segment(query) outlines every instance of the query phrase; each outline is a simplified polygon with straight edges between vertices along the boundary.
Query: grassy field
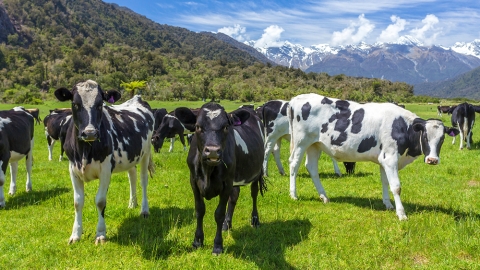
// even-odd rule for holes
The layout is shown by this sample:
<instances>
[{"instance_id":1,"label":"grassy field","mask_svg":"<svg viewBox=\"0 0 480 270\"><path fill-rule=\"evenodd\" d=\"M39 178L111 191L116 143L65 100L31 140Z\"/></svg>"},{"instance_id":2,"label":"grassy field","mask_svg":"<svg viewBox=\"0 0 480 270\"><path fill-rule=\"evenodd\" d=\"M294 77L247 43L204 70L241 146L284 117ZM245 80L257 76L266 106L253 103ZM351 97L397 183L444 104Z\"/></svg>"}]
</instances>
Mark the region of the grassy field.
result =
<instances>
[{"instance_id":1,"label":"grassy field","mask_svg":"<svg viewBox=\"0 0 480 270\"><path fill-rule=\"evenodd\" d=\"M68 245L74 218L73 193L68 171L68 161L58 162L59 144L54 147L54 161L49 161L43 125L36 125L35 132L33 191L26 193L24 189L26 175L24 163L20 161L16 196L6 196L6 208L0 211L0 269L256 269L480 269L480 173L479 169L480 125L475 126L473 139L477 142L471 150L459 150L459 143L451 145L451 138L446 138L441 154L441 163L436 166L425 165L420 158L400 172L402 187L402 199L409 220L399 221L394 211L386 211L382 202L379 167L372 163L358 163L354 175L335 176L330 159L324 155L319 163L321 180L331 201L328 205L321 202L306 169L302 165L297 182L298 202L289 198L289 177L279 175L273 161L269 163L268 191L259 201L260 229L250 228L251 198L249 188L242 189L233 220L233 230L224 234L225 252L220 256L211 256L215 227L213 215L218 199L207 200L207 211L204 222L205 234L205 247L195 250L191 247L195 228L194 205L186 159L187 154L178 141L172 153L167 152L170 143L165 143L161 153L154 154L156 173L149 183L148 192L151 216L147 219L139 218L139 209L128 209L129 191L127 173L116 174L112 179L107 198L106 219L108 243L94 246L97 212L94 203L98 180L85 184L84 233L80 242ZM407 108L423 118L436 118L436 105L421 105L407 104ZM165 107L170 110L178 106L198 107L202 103L166 103L150 102L153 108ZM51 103L39 106L43 118L51 108L69 106L69 103ZM288 144L284 142L282 152L283 165L288 171ZM221 102L228 110L236 108L239 104ZM444 123L450 126L450 116L443 116ZM14 106L2 104L0 109L9 109ZM7 171L6 194L10 184Z\"/></svg>"}]
</instances>

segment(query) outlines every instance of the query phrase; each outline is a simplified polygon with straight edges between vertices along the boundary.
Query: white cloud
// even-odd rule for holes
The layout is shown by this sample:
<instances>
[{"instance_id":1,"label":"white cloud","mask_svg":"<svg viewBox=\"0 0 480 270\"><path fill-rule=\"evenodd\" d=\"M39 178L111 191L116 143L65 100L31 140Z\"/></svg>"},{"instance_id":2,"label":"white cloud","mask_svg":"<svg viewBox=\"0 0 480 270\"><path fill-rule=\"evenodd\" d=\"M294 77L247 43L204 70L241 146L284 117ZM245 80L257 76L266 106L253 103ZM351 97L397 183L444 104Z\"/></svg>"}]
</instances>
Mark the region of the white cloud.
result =
<instances>
[{"instance_id":1,"label":"white cloud","mask_svg":"<svg viewBox=\"0 0 480 270\"><path fill-rule=\"evenodd\" d=\"M234 26L232 27L225 27L218 29L218 33L219 32L223 33L241 42L245 41L247 40L246 33L246 28L241 26L238 24L234 24Z\"/></svg>"},{"instance_id":2,"label":"white cloud","mask_svg":"<svg viewBox=\"0 0 480 270\"><path fill-rule=\"evenodd\" d=\"M356 44L360 42L365 38L372 32L375 27L375 25L371 23L368 19L366 19L364 14L360 14L357 21L351 22L349 26L341 31L335 31L332 35L332 45L349 44Z\"/></svg>"},{"instance_id":3,"label":"white cloud","mask_svg":"<svg viewBox=\"0 0 480 270\"><path fill-rule=\"evenodd\" d=\"M416 28L412 30L411 29L411 34L416 38L421 41L427 45L429 45L433 44L436 40L437 36L441 33L441 30L436 28L435 25L439 23L439 19L434 15L433 14L429 14L422 20L423 26L420 28Z\"/></svg>"},{"instance_id":4,"label":"white cloud","mask_svg":"<svg viewBox=\"0 0 480 270\"><path fill-rule=\"evenodd\" d=\"M267 47L279 47L283 45L284 44L280 40L281 35L284 30L283 28L276 25L272 25L264 29L264 33L262 34L261 38L256 41L254 47L260 48Z\"/></svg>"},{"instance_id":5,"label":"white cloud","mask_svg":"<svg viewBox=\"0 0 480 270\"><path fill-rule=\"evenodd\" d=\"M394 42L398 39L400 35L399 33L404 30L406 25L409 24L405 19L401 19L401 18L394 15L393 14L390 18L393 23L393 24L388 25L386 29L382 31L380 35L377 39L378 42Z\"/></svg>"}]
</instances>

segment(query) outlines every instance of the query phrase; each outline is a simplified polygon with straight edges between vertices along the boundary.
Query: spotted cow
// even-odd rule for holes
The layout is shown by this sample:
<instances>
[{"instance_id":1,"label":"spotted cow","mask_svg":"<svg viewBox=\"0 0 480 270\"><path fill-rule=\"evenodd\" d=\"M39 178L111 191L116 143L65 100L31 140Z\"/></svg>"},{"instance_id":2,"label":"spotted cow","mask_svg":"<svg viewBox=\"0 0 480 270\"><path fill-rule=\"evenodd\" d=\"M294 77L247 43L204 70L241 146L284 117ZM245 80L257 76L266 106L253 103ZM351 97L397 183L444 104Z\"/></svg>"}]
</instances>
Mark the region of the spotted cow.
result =
<instances>
[{"instance_id":1,"label":"spotted cow","mask_svg":"<svg viewBox=\"0 0 480 270\"><path fill-rule=\"evenodd\" d=\"M120 99L120 93L114 89L105 93L95 81L88 80L75 85L71 91L61 87L55 91L55 95L59 101L71 101L72 107L72 120L68 126L65 140L64 149L69 161L69 170L74 192L75 218L69 244L80 240L83 231L82 222L82 212L84 204L84 184L92 180L99 179L99 186L95 201L98 212L98 219L95 244L106 242L106 230L105 219L106 197L112 173L128 171L130 183L130 198L129 207L137 207L136 186L136 164L141 165L140 174L142 191L141 216L145 217L149 216L149 207L147 197L148 172L153 173L153 163L151 157L151 146L150 142L153 131L154 119L149 104L141 99L138 95L120 105L105 106L104 102L112 103Z\"/></svg>"},{"instance_id":2,"label":"spotted cow","mask_svg":"<svg viewBox=\"0 0 480 270\"><path fill-rule=\"evenodd\" d=\"M181 142L185 151L186 149L185 134L189 135L194 132L194 125L184 123L178 119L175 115L175 110L164 116L162 120L157 129L156 128L152 137L152 143L154 147L154 150L157 154L163 146L164 140L169 137L170 141L170 145L169 152L172 152L174 147L175 137L177 134ZM190 109L195 116L198 112L198 109ZM181 109L189 109L183 107Z\"/></svg>"},{"instance_id":3,"label":"spotted cow","mask_svg":"<svg viewBox=\"0 0 480 270\"><path fill-rule=\"evenodd\" d=\"M423 154L425 164L437 165L440 160L439 155L445 133L453 136L459 132L455 128L446 128L440 120L433 119L423 120L413 113L390 103L374 103L360 104L355 102L330 98L315 94L304 94L293 98L287 111L289 118L292 139L291 143L290 168L290 196L296 199L296 179L300 162L306 152L306 166L314 183L320 197L326 204L329 200L320 181L318 171L318 160L322 151L339 161L370 161L380 165L383 196L383 202L388 209L394 209L389 199L388 186L393 194L396 207L396 213L400 220L407 219L400 197L401 189L398 171Z\"/></svg>"},{"instance_id":4,"label":"spotted cow","mask_svg":"<svg viewBox=\"0 0 480 270\"><path fill-rule=\"evenodd\" d=\"M289 124L287 114L288 101L282 100L272 100L267 102L261 107L260 114L264 124L265 144L265 150L263 164L264 175L268 176L268 164L270 153L273 154L278 170L281 175L286 175L280 159L280 152L282 139L290 142ZM347 173L354 173L355 163L345 162L344 165L346 169ZM332 158L335 173L339 176L342 175L339 169L337 162Z\"/></svg>"},{"instance_id":5,"label":"spotted cow","mask_svg":"<svg viewBox=\"0 0 480 270\"><path fill-rule=\"evenodd\" d=\"M43 119L45 130L45 134L47 141L47 145L49 153L49 160L52 161L53 149L56 141L60 139L60 154L59 161L63 161L63 155L64 151L63 146L64 146L67 129L70 123L72 115L71 109L65 110L54 109L49 111L51 112Z\"/></svg>"},{"instance_id":6,"label":"spotted cow","mask_svg":"<svg viewBox=\"0 0 480 270\"><path fill-rule=\"evenodd\" d=\"M40 124L41 123L41 119L39 115L40 113L39 109L37 108L32 108L30 109L24 109L28 112L34 117L35 121L36 124Z\"/></svg>"},{"instance_id":7,"label":"spotted cow","mask_svg":"<svg viewBox=\"0 0 480 270\"><path fill-rule=\"evenodd\" d=\"M465 102L456 106L452 113L451 119L451 123L453 127L457 127L460 132L460 150L463 149L463 143L466 142L467 149L471 149L472 140L473 132L472 132L475 120L475 109L472 105ZM455 136L452 141L453 145L455 142Z\"/></svg>"},{"instance_id":8,"label":"spotted cow","mask_svg":"<svg viewBox=\"0 0 480 270\"><path fill-rule=\"evenodd\" d=\"M0 164L1 168L0 173L0 207L3 208L6 206L4 192L4 187L6 180L6 172L8 164L10 164L10 169L11 181L9 191L9 195L14 195L16 192L16 182L18 167L18 161L22 159L26 159L26 171L27 173L26 188L27 193L32 190L32 183L31 178L33 158L32 153L34 142L34 117L22 107L16 107L12 109L0 111Z\"/></svg>"},{"instance_id":9,"label":"spotted cow","mask_svg":"<svg viewBox=\"0 0 480 270\"><path fill-rule=\"evenodd\" d=\"M216 233L214 241L213 254L220 254L223 250L222 229L227 230L231 228L233 214L240 190L240 186L251 184L251 194L253 201L253 206L251 218L251 224L254 228L260 225L257 208L257 198L259 190L262 194L265 187L262 169L262 158L264 150L264 146L262 130L263 126L259 118L250 110L240 109L227 114L222 106L216 103L207 103L201 107L196 117L189 108L176 108L175 115L184 123L193 124L195 129L187 159L187 163L190 170L190 182L194 196L197 225L193 243L194 248L202 247L204 242L203 219L206 212L204 198L208 200L219 196L218 206L215 211Z\"/></svg>"}]
</instances>

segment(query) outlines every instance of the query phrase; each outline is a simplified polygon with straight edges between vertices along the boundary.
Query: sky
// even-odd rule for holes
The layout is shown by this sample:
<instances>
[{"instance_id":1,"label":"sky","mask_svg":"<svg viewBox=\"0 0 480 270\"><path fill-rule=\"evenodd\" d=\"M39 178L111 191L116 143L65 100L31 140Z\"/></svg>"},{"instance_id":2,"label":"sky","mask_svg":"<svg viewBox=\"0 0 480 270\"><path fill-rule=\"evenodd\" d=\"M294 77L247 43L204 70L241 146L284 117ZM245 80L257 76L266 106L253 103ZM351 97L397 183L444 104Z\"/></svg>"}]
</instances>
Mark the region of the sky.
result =
<instances>
[{"instance_id":1,"label":"sky","mask_svg":"<svg viewBox=\"0 0 480 270\"><path fill-rule=\"evenodd\" d=\"M276 1L260 0L256 1L204 0L193 1L163 0L105 0L104 2L117 4L128 8L158 23L181 27L196 32L206 31L215 33L222 32L241 42L253 41L256 47L270 47L281 46L286 41L307 47L313 45L328 44L332 46L364 43L373 44L377 42L392 42L405 35L409 35L417 39L425 45L438 45L450 47L456 42L471 42L480 38L480 0L329 0L325 1L319 0L286 0Z\"/></svg>"}]
</instances>

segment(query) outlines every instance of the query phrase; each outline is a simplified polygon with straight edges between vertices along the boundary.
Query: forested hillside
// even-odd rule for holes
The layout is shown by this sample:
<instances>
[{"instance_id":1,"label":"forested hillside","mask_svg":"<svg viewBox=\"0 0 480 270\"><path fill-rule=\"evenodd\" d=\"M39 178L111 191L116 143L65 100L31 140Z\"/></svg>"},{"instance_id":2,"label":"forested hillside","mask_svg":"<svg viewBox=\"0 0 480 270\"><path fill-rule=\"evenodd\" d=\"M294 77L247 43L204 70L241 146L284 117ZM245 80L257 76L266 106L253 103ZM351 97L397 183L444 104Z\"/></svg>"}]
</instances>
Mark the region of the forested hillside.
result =
<instances>
[{"instance_id":1,"label":"forested hillside","mask_svg":"<svg viewBox=\"0 0 480 270\"><path fill-rule=\"evenodd\" d=\"M306 73L300 70L263 63L248 53L208 34L195 33L187 29L156 23L125 8L95 0L74 1L70 0L0 0L0 32L8 34L0 36L0 98L2 102L27 103L39 103L53 96L51 90L61 86L70 87L76 82L87 78L97 80L104 89L118 89L129 92L125 98L138 91L148 99L172 100L177 99L203 100L218 99L239 100L249 102L280 98L286 99L303 92L315 92L335 97L364 101L393 101L402 102L428 98L413 96L413 87L405 83L394 83L385 80L347 77L343 75L331 76L326 74Z\"/></svg>"}]
</instances>

